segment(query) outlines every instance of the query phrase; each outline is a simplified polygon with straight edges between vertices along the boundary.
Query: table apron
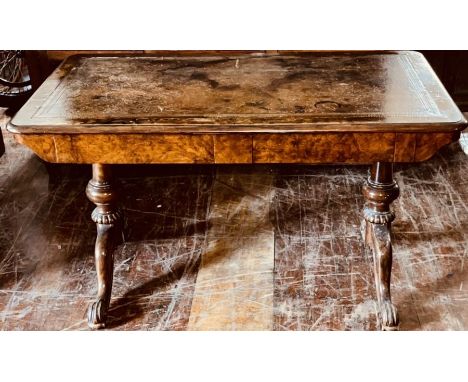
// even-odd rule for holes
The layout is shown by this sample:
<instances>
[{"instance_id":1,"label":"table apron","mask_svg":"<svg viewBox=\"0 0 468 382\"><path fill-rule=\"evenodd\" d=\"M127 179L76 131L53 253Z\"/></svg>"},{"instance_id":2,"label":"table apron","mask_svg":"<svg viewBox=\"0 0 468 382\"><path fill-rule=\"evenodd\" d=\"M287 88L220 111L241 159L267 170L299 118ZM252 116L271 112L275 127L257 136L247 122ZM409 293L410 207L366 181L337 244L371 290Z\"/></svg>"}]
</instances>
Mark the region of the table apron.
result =
<instances>
[{"instance_id":1,"label":"table apron","mask_svg":"<svg viewBox=\"0 0 468 382\"><path fill-rule=\"evenodd\" d=\"M191 163L209 164L250 163L359 164L378 162L418 162L430 159L441 147L459 139L459 132L424 133L400 133L344 132L328 133L269 133L195 134L61 134L14 134L17 141L28 146L43 160L54 163L150 164Z\"/></svg>"}]
</instances>

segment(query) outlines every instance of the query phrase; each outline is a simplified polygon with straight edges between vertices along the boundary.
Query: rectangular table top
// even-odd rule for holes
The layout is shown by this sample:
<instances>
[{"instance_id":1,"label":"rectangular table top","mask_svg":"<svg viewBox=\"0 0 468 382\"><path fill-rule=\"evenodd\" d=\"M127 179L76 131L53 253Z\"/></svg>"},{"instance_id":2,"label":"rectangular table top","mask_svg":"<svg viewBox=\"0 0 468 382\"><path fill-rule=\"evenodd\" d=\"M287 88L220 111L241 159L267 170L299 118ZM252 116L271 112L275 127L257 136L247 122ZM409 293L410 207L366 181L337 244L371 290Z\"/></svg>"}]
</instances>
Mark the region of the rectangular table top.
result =
<instances>
[{"instance_id":1,"label":"rectangular table top","mask_svg":"<svg viewBox=\"0 0 468 382\"><path fill-rule=\"evenodd\" d=\"M252 133L285 132L443 132L461 130L466 125L466 121L423 56L416 52L305 52L298 53L260 54L256 53L221 56L93 56L83 55L70 57L50 76L10 122L9 130L18 133L75 134L98 133L209 133L242 132Z\"/></svg>"}]
</instances>

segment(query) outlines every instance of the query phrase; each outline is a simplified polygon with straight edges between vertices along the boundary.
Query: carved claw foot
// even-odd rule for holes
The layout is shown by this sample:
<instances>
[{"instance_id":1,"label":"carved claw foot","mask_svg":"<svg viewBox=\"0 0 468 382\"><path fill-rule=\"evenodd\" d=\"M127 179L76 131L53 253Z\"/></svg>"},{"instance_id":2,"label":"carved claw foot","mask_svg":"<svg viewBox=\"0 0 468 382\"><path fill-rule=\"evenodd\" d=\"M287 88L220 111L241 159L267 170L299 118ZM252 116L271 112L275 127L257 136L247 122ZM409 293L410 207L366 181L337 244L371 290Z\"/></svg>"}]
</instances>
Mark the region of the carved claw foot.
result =
<instances>
[{"instance_id":1,"label":"carved claw foot","mask_svg":"<svg viewBox=\"0 0 468 382\"><path fill-rule=\"evenodd\" d=\"M87 314L88 326L92 329L101 329L105 327L108 307L105 301L99 299L89 305Z\"/></svg>"},{"instance_id":2,"label":"carved claw foot","mask_svg":"<svg viewBox=\"0 0 468 382\"><path fill-rule=\"evenodd\" d=\"M387 300L379 303L379 310L382 330L387 331L394 331L399 329L399 320L398 313L396 308L391 301Z\"/></svg>"}]
</instances>

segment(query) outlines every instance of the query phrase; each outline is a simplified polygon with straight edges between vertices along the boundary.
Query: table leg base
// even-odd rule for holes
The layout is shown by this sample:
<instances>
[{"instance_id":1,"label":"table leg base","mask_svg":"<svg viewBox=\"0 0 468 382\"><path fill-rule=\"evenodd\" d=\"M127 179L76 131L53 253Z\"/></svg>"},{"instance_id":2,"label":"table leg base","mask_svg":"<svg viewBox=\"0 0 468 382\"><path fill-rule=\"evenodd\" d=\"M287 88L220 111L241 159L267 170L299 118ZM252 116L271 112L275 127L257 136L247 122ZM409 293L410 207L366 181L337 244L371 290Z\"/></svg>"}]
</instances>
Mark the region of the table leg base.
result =
<instances>
[{"instance_id":1,"label":"table leg base","mask_svg":"<svg viewBox=\"0 0 468 382\"><path fill-rule=\"evenodd\" d=\"M95 259L98 287L98 291L96 301L89 305L87 314L88 320L88 326L92 329L100 329L105 327L107 316L107 312L110 305L113 279L113 268L114 264L113 255L115 249L122 238L122 210L117 206L118 193L114 182L111 175L111 167L102 165L96 164L93 167L93 177L88 184L86 191L87 197L97 206L92 213L92 219L96 224L97 230L97 234L95 246Z\"/></svg>"},{"instance_id":2,"label":"table leg base","mask_svg":"<svg viewBox=\"0 0 468 382\"><path fill-rule=\"evenodd\" d=\"M376 224L366 221L366 232L365 237L366 245L366 249L372 253L374 265L374 273L377 296L379 321L380 321L382 330L398 330L399 324L399 319L397 310L391 301L390 292L390 283L392 260L392 246L390 232L390 223L384 224Z\"/></svg>"},{"instance_id":3,"label":"table leg base","mask_svg":"<svg viewBox=\"0 0 468 382\"><path fill-rule=\"evenodd\" d=\"M118 244L119 239L120 225L117 221L112 224L97 224L97 235L95 247L95 260L98 283L98 293L96 301L91 304L88 309L88 326L93 329L97 329L105 327L105 322L107 317L107 313L110 303L113 279L113 253Z\"/></svg>"},{"instance_id":4,"label":"table leg base","mask_svg":"<svg viewBox=\"0 0 468 382\"><path fill-rule=\"evenodd\" d=\"M108 308L103 300L99 300L94 302L89 305L87 313L88 327L91 329L102 329L106 327L107 310Z\"/></svg>"}]
</instances>

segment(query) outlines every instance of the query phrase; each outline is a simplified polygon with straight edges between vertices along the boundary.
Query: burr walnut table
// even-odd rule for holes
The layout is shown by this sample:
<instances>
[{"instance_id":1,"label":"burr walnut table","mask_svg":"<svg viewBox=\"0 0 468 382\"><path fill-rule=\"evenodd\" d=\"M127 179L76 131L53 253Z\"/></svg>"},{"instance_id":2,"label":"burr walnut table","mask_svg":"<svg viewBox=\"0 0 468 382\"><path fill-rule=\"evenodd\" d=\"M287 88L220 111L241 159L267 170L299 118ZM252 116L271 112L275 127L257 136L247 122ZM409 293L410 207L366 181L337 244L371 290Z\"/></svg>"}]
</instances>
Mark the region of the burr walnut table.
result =
<instances>
[{"instance_id":1,"label":"burr walnut table","mask_svg":"<svg viewBox=\"0 0 468 382\"><path fill-rule=\"evenodd\" d=\"M364 209L366 249L373 252L380 321L384 330L398 328L398 316L390 296L390 279L392 260L391 223L394 218L389 205L399 196L399 189L393 178L393 162L418 162L430 158L441 147L457 139L467 123L422 55L414 52L341 53L287 53L263 54L144 56L73 56L66 60L43 84L12 120L8 128L20 142L28 146L44 160L56 163L92 163L92 177L86 189L87 196L96 206L91 219L98 225L95 252L99 294L88 310L89 325L94 328L104 327L110 302L113 272L113 250L118 242L122 212L118 205L118 191L111 175L112 164L169 163L227 164L232 163L371 164L371 169L363 190L366 203Z\"/></svg>"}]
</instances>

